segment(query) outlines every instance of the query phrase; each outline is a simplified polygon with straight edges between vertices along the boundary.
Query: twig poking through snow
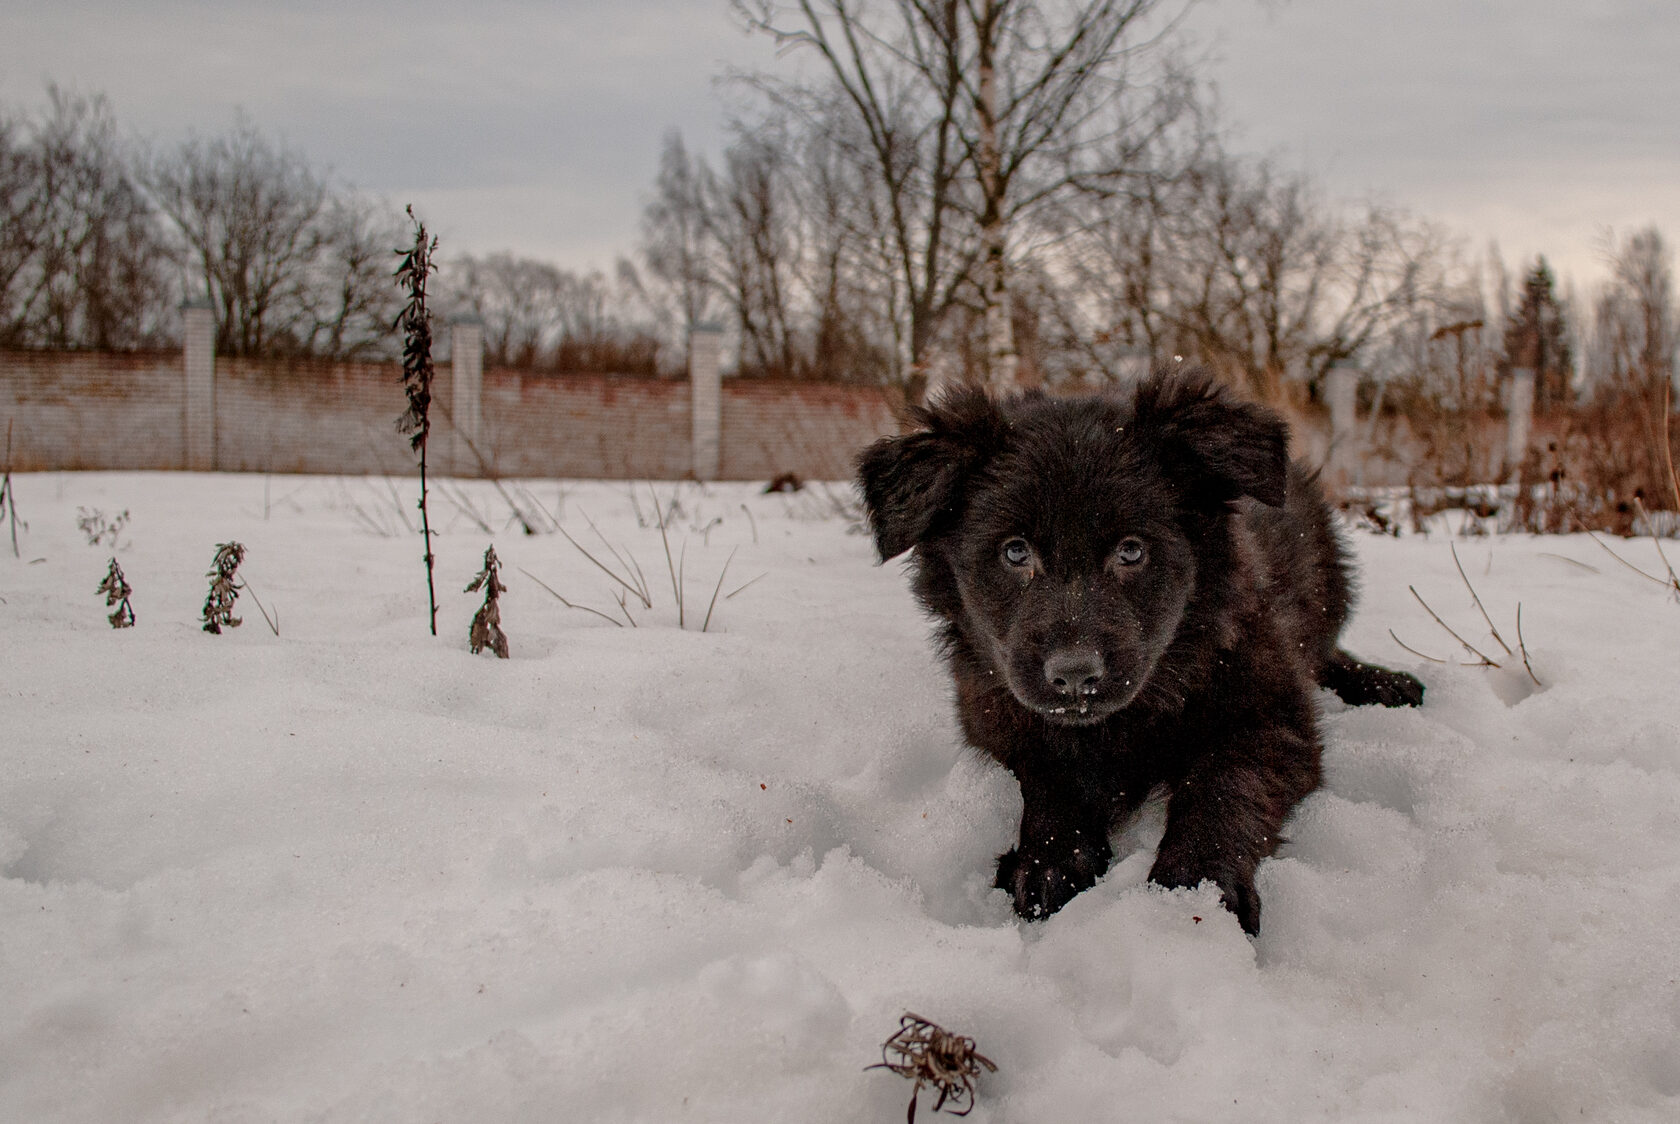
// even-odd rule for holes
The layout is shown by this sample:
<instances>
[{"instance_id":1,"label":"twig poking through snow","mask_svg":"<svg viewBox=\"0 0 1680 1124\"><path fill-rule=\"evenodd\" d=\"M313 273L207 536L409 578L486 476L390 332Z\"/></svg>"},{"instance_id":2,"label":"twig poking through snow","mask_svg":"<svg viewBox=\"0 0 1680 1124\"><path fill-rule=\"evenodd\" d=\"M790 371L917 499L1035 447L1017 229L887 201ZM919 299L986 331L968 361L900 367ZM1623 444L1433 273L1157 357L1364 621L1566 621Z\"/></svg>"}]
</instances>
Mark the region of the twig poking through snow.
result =
<instances>
[{"instance_id":1,"label":"twig poking through snow","mask_svg":"<svg viewBox=\"0 0 1680 1124\"><path fill-rule=\"evenodd\" d=\"M1521 605L1519 601L1516 612L1516 625L1520 651L1525 670L1537 687L1542 686L1532 669L1521 631Z\"/></svg>"},{"instance_id":2,"label":"twig poking through snow","mask_svg":"<svg viewBox=\"0 0 1680 1124\"><path fill-rule=\"evenodd\" d=\"M1456 551L1456 546L1449 543L1455 565L1471 596L1473 602L1487 624L1493 637L1502 648L1508 656L1514 654L1501 636L1488 615L1477 594L1465 573Z\"/></svg>"},{"instance_id":3,"label":"twig poking through snow","mask_svg":"<svg viewBox=\"0 0 1680 1124\"><path fill-rule=\"evenodd\" d=\"M1391 628L1388 633L1395 642L1398 645L1406 651L1423 659L1430 662L1441 663L1445 664L1450 661L1441 658L1430 656L1413 648L1401 641Z\"/></svg>"},{"instance_id":4,"label":"twig poking through snow","mask_svg":"<svg viewBox=\"0 0 1680 1124\"><path fill-rule=\"evenodd\" d=\"M1457 633L1427 604L1413 586L1407 586L1414 597L1424 608L1434 620L1468 652L1479 660L1479 665L1498 668L1500 665L1483 654Z\"/></svg>"}]
</instances>

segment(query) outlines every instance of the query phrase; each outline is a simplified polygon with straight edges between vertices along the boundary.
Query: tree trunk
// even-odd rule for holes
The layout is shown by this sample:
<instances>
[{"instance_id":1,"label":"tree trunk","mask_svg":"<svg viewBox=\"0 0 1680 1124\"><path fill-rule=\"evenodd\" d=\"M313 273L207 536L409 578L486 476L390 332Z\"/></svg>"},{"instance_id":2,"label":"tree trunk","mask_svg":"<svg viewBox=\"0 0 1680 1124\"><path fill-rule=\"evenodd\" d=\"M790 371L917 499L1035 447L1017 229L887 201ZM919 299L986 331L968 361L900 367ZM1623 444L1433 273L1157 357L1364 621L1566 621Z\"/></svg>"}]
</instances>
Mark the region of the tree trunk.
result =
<instances>
[{"instance_id":1,"label":"tree trunk","mask_svg":"<svg viewBox=\"0 0 1680 1124\"><path fill-rule=\"evenodd\" d=\"M1001 16L996 3L984 5L984 22L977 26L978 101L977 110L979 139L977 161L982 198L980 229L983 251L981 282L986 340L986 384L994 394L1006 393L1016 387L1018 359L1014 339L1006 267L1006 232L1003 213L1004 190L996 113L996 44Z\"/></svg>"}]
</instances>

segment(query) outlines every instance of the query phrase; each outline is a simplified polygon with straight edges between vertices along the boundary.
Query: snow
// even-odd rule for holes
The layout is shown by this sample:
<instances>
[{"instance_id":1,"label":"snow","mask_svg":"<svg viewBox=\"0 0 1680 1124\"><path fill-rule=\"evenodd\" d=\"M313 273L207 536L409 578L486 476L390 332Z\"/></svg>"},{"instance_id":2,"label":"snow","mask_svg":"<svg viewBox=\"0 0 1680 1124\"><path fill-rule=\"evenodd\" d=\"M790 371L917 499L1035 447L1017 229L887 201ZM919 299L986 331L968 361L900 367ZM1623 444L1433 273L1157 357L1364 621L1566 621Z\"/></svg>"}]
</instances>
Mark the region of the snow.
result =
<instances>
[{"instance_id":1,"label":"snow","mask_svg":"<svg viewBox=\"0 0 1680 1124\"><path fill-rule=\"evenodd\" d=\"M1350 709L1324 695L1328 783L1292 817L1287 848L1260 870L1264 929L1251 943L1208 890L1164 892L1145 882L1162 809L1126 829L1115 870L1048 922L1019 923L989 877L1020 812L1012 780L962 747L941 670L898 564L879 567L824 491L765 496L746 486L661 485L686 583L681 631L646 486L531 483L524 489L610 565L601 538L637 557L656 603L629 629L562 605L527 576L615 617L614 585L557 534L520 535L488 484L458 485L494 536L438 497L439 636L428 635L419 536L374 533L407 517L380 481L201 475L18 475L21 559L0 545L0 1118L9 1121L842 1121L903 1119L909 1083L871 1065L907 1010L971 1037L999 1069L980 1078L973 1121L1652 1121L1680 1119L1680 605L1583 538L1459 538L1458 553L1493 621L1514 648L1516 604L1540 689L1492 641L1457 573L1445 537L1354 538L1366 575L1348 646L1429 684L1422 710ZM277 638L242 594L243 627L210 637L197 624L216 543L246 543L242 575L281 625ZM479 598L462 593L492 539L502 560L511 661L468 655L466 630ZM133 588L138 627L112 631L96 589L112 553L76 530L76 509L133 513L117 554ZM1406 590L1409 585L1502 669L1471 668ZM1616 548L1647 570L1661 565L1649 541ZM696 627L732 549L709 631Z\"/></svg>"}]
</instances>

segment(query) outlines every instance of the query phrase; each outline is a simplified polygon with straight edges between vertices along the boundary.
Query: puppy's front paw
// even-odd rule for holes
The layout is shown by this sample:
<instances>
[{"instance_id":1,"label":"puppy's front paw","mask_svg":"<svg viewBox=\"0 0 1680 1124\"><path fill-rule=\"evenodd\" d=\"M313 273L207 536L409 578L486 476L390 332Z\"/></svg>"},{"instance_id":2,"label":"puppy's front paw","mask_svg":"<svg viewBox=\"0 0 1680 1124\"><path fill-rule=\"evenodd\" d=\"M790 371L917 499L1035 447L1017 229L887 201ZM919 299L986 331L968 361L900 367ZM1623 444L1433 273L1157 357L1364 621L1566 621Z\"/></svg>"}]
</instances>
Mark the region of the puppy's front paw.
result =
<instances>
[{"instance_id":1,"label":"puppy's front paw","mask_svg":"<svg viewBox=\"0 0 1680 1124\"><path fill-rule=\"evenodd\" d=\"M1092 886L1108 868L1110 855L1105 845L1099 848L1083 847L1068 849L1035 848L1011 850L999 858L995 885L1011 893L1016 914L1028 920L1042 919L1057 911L1077 894Z\"/></svg>"},{"instance_id":2,"label":"puppy's front paw","mask_svg":"<svg viewBox=\"0 0 1680 1124\"><path fill-rule=\"evenodd\" d=\"M1150 875L1150 881L1167 888L1192 888L1204 881L1211 881L1220 888L1222 905L1235 915L1245 933L1252 937L1257 935L1259 930L1261 902L1253 883L1253 872L1239 870L1222 864L1201 862L1189 857L1159 855Z\"/></svg>"}]
</instances>

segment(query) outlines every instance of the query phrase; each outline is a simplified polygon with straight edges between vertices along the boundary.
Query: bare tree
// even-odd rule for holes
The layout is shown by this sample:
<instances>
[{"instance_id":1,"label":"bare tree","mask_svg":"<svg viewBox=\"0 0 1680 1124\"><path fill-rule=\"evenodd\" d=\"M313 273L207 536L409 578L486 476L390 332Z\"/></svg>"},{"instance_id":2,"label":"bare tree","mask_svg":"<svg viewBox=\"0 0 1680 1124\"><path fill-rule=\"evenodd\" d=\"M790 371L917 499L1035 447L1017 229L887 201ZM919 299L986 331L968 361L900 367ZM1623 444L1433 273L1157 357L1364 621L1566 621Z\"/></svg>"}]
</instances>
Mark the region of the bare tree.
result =
<instances>
[{"instance_id":1,"label":"bare tree","mask_svg":"<svg viewBox=\"0 0 1680 1124\"><path fill-rule=\"evenodd\" d=\"M1128 123L1122 104L1137 91L1128 79L1134 56L1160 42L1135 32L1169 5L1162 0L898 0L875 8L862 0L800 0L785 17L770 0L735 0L747 25L772 34L783 47L810 47L823 59L828 80L860 125L864 156L883 197L883 207L907 301L912 369L921 370L937 324L968 288L977 294L986 322L988 379L997 387L1013 385L1017 363L1009 304L1008 267L1011 240L1023 219L1062 194L1124 173L1110 158L1123 149L1112 140ZM759 86L816 121L832 87L781 83L761 77Z\"/></svg>"},{"instance_id":2,"label":"bare tree","mask_svg":"<svg viewBox=\"0 0 1680 1124\"><path fill-rule=\"evenodd\" d=\"M246 356L265 352L293 310L286 306L305 286L326 240L321 222L329 207L328 186L300 154L271 142L242 114L226 134L209 138L195 137L144 164L143 179L149 192L174 225L182 244L183 263L216 308L218 352Z\"/></svg>"},{"instance_id":3,"label":"bare tree","mask_svg":"<svg viewBox=\"0 0 1680 1124\"><path fill-rule=\"evenodd\" d=\"M1631 234L1617 244L1606 238L1606 255L1613 274L1597 296L1586 359L1588 380L1597 385L1620 385L1632 389L1643 387L1660 388L1674 378L1676 350L1680 342L1680 312L1677 308L1671 254L1659 229L1649 226Z\"/></svg>"},{"instance_id":4,"label":"bare tree","mask_svg":"<svg viewBox=\"0 0 1680 1124\"><path fill-rule=\"evenodd\" d=\"M36 119L0 120L0 341L12 346L121 348L160 342L170 305L165 256L151 209L128 175L108 104L102 96L83 96L49 85L47 110Z\"/></svg>"},{"instance_id":5,"label":"bare tree","mask_svg":"<svg viewBox=\"0 0 1680 1124\"><path fill-rule=\"evenodd\" d=\"M711 273L706 225L706 180L710 174L702 161L691 158L679 132L672 130L665 138L653 197L643 212L640 266L621 261L620 280L635 293L678 348L686 355L686 332L709 319L715 299L716 282Z\"/></svg>"},{"instance_id":6,"label":"bare tree","mask_svg":"<svg viewBox=\"0 0 1680 1124\"><path fill-rule=\"evenodd\" d=\"M454 309L468 312L482 322L486 361L497 366L534 367L554 343L564 276L554 265L500 251L480 258L467 255L453 261L447 300Z\"/></svg>"},{"instance_id":7,"label":"bare tree","mask_svg":"<svg viewBox=\"0 0 1680 1124\"><path fill-rule=\"evenodd\" d=\"M395 345L390 329L400 305L390 280L389 261L393 247L404 241L405 233L394 211L384 204L347 188L330 197L318 219L319 249L309 269L300 275L293 295L298 319L291 332L302 352L338 358L355 358L385 354Z\"/></svg>"}]
</instances>

